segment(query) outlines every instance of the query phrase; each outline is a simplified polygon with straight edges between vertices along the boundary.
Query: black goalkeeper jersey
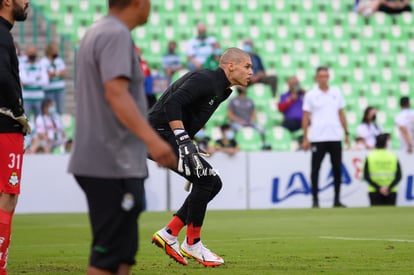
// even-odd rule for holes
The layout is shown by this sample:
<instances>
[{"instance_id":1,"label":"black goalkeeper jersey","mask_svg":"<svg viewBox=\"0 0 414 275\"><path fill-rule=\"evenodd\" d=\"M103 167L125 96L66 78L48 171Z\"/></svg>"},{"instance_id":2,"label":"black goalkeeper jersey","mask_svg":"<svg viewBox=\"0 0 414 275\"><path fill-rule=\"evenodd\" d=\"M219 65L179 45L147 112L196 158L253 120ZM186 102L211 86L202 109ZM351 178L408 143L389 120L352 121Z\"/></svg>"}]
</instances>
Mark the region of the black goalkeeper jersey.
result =
<instances>
[{"instance_id":1,"label":"black goalkeeper jersey","mask_svg":"<svg viewBox=\"0 0 414 275\"><path fill-rule=\"evenodd\" d=\"M213 70L203 69L187 73L168 87L164 93L154 106L149 110L149 121L153 128L158 129L170 129L169 124L170 121L179 120L183 121L184 126L191 138L202 128L220 104L229 97L232 91L230 88L230 83L222 69L218 68L217 70Z\"/></svg>"},{"instance_id":2,"label":"black goalkeeper jersey","mask_svg":"<svg viewBox=\"0 0 414 275\"><path fill-rule=\"evenodd\" d=\"M0 108L5 108L12 111L15 116L19 116L23 114L22 90L21 88L19 74L19 65L15 47L11 33L12 24L0 16ZM0 132L4 133L7 132L11 132L22 133L22 127L18 122L7 116L0 114Z\"/></svg>"}]
</instances>

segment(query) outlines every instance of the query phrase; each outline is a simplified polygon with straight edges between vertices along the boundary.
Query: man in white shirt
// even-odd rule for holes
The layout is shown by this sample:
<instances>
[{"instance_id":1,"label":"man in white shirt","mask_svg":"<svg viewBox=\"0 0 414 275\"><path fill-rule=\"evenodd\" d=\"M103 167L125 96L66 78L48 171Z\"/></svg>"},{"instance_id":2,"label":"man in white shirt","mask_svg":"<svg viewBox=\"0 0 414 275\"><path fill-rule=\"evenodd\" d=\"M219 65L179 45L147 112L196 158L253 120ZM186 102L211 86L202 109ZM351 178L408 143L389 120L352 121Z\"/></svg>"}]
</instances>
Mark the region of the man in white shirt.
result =
<instances>
[{"instance_id":1,"label":"man in white shirt","mask_svg":"<svg viewBox=\"0 0 414 275\"><path fill-rule=\"evenodd\" d=\"M192 71L192 70L202 69L207 57L213 54L213 49L212 45L216 42L216 38L207 35L206 25L199 23L197 26L197 37L191 39L187 42L186 49L186 54L188 61L188 69Z\"/></svg>"},{"instance_id":2,"label":"man in white shirt","mask_svg":"<svg viewBox=\"0 0 414 275\"><path fill-rule=\"evenodd\" d=\"M397 115L395 118L395 122L399 130L400 134L400 149L405 150L409 153L413 153L414 135L414 110L410 109L410 105L409 98L404 96L405 97L401 97L400 102L401 111Z\"/></svg>"},{"instance_id":3,"label":"man in white shirt","mask_svg":"<svg viewBox=\"0 0 414 275\"><path fill-rule=\"evenodd\" d=\"M338 88L328 86L329 78L329 71L327 67L317 67L315 79L317 83L313 89L304 95L302 127L304 132L302 145L303 149L307 150L311 148L312 152L311 169L311 179L313 202L313 208L319 208L318 192L319 170L324 157L326 153L330 154L331 161L334 179L334 207L345 207L340 201L341 170L342 156L342 143L343 135L345 132L345 141L349 147L349 135L345 116L343 110L345 102L341 92Z\"/></svg>"}]
</instances>

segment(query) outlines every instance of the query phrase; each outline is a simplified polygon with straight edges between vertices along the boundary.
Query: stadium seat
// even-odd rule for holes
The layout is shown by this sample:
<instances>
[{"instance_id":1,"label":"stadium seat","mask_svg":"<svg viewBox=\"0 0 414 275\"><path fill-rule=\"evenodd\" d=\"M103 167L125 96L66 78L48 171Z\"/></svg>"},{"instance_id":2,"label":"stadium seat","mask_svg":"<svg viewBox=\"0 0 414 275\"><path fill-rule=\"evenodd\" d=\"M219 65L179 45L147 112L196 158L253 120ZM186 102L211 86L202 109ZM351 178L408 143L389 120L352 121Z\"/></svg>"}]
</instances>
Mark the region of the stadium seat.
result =
<instances>
[{"instance_id":1,"label":"stadium seat","mask_svg":"<svg viewBox=\"0 0 414 275\"><path fill-rule=\"evenodd\" d=\"M265 133L265 138L266 144L270 146L274 151L290 151L298 148L298 146L297 142L293 140L290 131L281 126L273 126L275 127L268 128L266 132Z\"/></svg>"},{"instance_id":2,"label":"stadium seat","mask_svg":"<svg viewBox=\"0 0 414 275\"><path fill-rule=\"evenodd\" d=\"M263 143L262 138L259 132L255 129L251 127L245 127L236 132L235 139L242 151L260 151L263 147Z\"/></svg>"},{"instance_id":3,"label":"stadium seat","mask_svg":"<svg viewBox=\"0 0 414 275\"><path fill-rule=\"evenodd\" d=\"M358 111L354 104L359 104L363 93L362 103L375 105L382 109L392 112L394 107L387 106L388 100L393 102L403 95L409 95L414 86L414 33L412 13L405 13L394 17L378 12L366 19L352 11L353 1L331 0L305 0L301 1L283 0L213 0L209 1L197 0L153 0L150 20L147 24L132 31L132 37L144 52L144 56L151 68L160 68L160 62L168 41L173 40L178 42L179 51L184 59L185 42L195 35L195 23L202 22L207 25L209 34L215 36L224 48L241 45L243 39L252 38L268 72L275 72L282 84L288 76L297 75L306 89L313 87L314 68L323 64L332 68L331 83L341 88L345 96L346 102L353 105L352 111ZM33 0L33 5L41 8L43 13L56 27L57 32L71 39L76 46L85 31L96 19L107 11L107 1L97 0ZM270 99L268 92L259 87L250 96L254 101L259 112L259 118L268 128L276 121L281 121L281 113L271 112L268 106ZM221 123L220 114L213 118L214 123ZM174 82L181 74L177 74L173 78ZM390 97L389 93L393 93L394 98ZM381 99L386 97L387 101Z\"/></svg>"}]
</instances>

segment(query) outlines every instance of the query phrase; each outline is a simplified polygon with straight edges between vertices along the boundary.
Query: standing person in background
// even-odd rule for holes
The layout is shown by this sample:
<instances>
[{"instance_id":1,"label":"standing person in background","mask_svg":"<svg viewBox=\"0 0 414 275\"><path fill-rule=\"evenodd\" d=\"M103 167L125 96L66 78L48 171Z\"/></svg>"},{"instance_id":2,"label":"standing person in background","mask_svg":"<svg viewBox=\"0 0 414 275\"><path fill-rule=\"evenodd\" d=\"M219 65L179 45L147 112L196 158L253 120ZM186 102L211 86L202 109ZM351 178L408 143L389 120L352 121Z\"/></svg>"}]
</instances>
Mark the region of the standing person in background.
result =
<instances>
[{"instance_id":1,"label":"standing person in background","mask_svg":"<svg viewBox=\"0 0 414 275\"><path fill-rule=\"evenodd\" d=\"M311 149L312 153L311 166L311 179L313 203L314 209L319 207L318 191L319 173L321 164L326 153L330 154L334 180L334 207L345 207L340 201L341 172L342 162L342 143L343 133L345 133L345 142L349 147L349 135L345 116L343 110L345 103L342 93L338 88L329 86L329 71L327 67L317 67L315 79L317 84L311 91L307 92L304 98L303 109L304 113L303 115L302 126L304 134L302 148L305 150Z\"/></svg>"},{"instance_id":2,"label":"standing person in background","mask_svg":"<svg viewBox=\"0 0 414 275\"><path fill-rule=\"evenodd\" d=\"M43 87L48 84L49 80L46 68L36 61L37 57L37 49L33 46L29 45L26 49L26 61L19 65L19 69L21 82L23 86L23 91L24 107L25 111L28 116L33 115L35 119L41 112L41 104L45 96L44 89Z\"/></svg>"},{"instance_id":3,"label":"standing person in background","mask_svg":"<svg viewBox=\"0 0 414 275\"><path fill-rule=\"evenodd\" d=\"M375 149L376 137L377 136L382 133L382 132L381 128L377 125L376 120L376 116L377 110L375 107L369 106L365 109L361 124L357 126L357 137L362 138L362 141L365 147L365 149Z\"/></svg>"},{"instance_id":4,"label":"standing person in background","mask_svg":"<svg viewBox=\"0 0 414 275\"><path fill-rule=\"evenodd\" d=\"M77 55L76 81L76 114L77 122L74 142L68 171L72 173L85 194L88 202L89 214L93 237L87 275L107 275L111 274L124 275L130 274L131 266L135 264L135 257L138 247L138 217L144 206L144 180L147 176L147 158L148 154L162 166L175 167L177 160L170 146L159 137L146 120L147 107L143 84L144 79L134 47L131 32L136 26L146 24L149 15L150 5L149 0L109 0L109 9L108 14L92 25L81 41Z\"/></svg>"},{"instance_id":5,"label":"standing person in background","mask_svg":"<svg viewBox=\"0 0 414 275\"><path fill-rule=\"evenodd\" d=\"M49 79L49 83L43 86L45 94L45 97L54 101L56 105L57 112L60 114L64 114L65 86L66 66L63 59L59 55L59 50L58 45L54 43L47 44L45 51L45 55L40 61L41 66L44 66L48 74Z\"/></svg>"},{"instance_id":6,"label":"standing person in background","mask_svg":"<svg viewBox=\"0 0 414 275\"><path fill-rule=\"evenodd\" d=\"M205 266L218 266L223 264L224 260L205 247L201 240L201 231L208 204L221 190L222 184L220 177L208 162L200 156L198 150L192 141L193 137L205 124L222 102L228 98L232 92L230 87L236 85L247 86L252 74L250 55L237 48L229 48L223 54L220 60L219 68L213 71L205 69L189 72L175 82L168 88L150 111L149 120L153 128L157 130L160 135L174 147L175 153L179 158L178 164L173 170L193 184L191 191L183 204L166 226L153 234L152 241L168 255L181 264L187 265L187 261L184 257L194 259ZM187 225L185 238L180 247L177 235Z\"/></svg>"},{"instance_id":7,"label":"standing person in background","mask_svg":"<svg viewBox=\"0 0 414 275\"><path fill-rule=\"evenodd\" d=\"M306 92L302 89L296 76L292 76L287 80L288 90L287 92L281 95L280 100L278 104L278 110L284 114L284 119L282 123L282 126L287 129L291 132L294 132L301 129L303 114L303 109L302 111L303 103L303 99Z\"/></svg>"},{"instance_id":8,"label":"standing person in background","mask_svg":"<svg viewBox=\"0 0 414 275\"><path fill-rule=\"evenodd\" d=\"M400 164L396 155L386 149L389 138L389 134L381 134L376 137L375 149L369 153L365 160L364 169L364 178L369 185L368 189L371 206L378 205L395 205L397 193L397 185L401 179L401 169Z\"/></svg>"},{"instance_id":9,"label":"standing person in background","mask_svg":"<svg viewBox=\"0 0 414 275\"><path fill-rule=\"evenodd\" d=\"M19 75L19 68L18 59L15 46L10 31L16 21L24 21L27 16L27 11L29 4L28 0L20 1L0 0L0 106L0 210L0 275L7 275L6 267L11 236L12 217L15 211L20 191L22 167L23 161L24 135L30 134L30 127L27 120L23 106L22 92Z\"/></svg>"},{"instance_id":10,"label":"standing person in background","mask_svg":"<svg viewBox=\"0 0 414 275\"><path fill-rule=\"evenodd\" d=\"M400 106L401 110L395 118L395 123L399 130L400 136L400 150L404 150L408 153L413 153L414 137L414 110L410 109L410 102L409 97L404 96L400 98Z\"/></svg>"},{"instance_id":11,"label":"standing person in background","mask_svg":"<svg viewBox=\"0 0 414 275\"><path fill-rule=\"evenodd\" d=\"M199 69L202 69L205 62L208 57L213 53L213 49L212 45L216 42L216 38L207 35L207 29L205 25L200 22L197 26L197 36L191 39L187 42L186 51L187 60L188 64L187 65L189 70L191 71Z\"/></svg>"}]
</instances>

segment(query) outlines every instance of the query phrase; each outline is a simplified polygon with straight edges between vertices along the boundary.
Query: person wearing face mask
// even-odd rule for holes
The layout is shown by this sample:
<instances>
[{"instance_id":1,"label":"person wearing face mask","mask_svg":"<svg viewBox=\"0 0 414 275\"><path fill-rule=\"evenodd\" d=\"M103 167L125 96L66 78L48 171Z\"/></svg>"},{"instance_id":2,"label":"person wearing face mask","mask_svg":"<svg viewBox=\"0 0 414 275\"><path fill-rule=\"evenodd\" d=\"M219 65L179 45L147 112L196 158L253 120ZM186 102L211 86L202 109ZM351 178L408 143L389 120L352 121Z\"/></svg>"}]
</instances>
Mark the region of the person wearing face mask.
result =
<instances>
[{"instance_id":1,"label":"person wearing face mask","mask_svg":"<svg viewBox=\"0 0 414 275\"><path fill-rule=\"evenodd\" d=\"M254 52L254 48L252 40L248 39L244 41L243 46L243 50L249 54L251 58L253 66L253 76L250 82L250 85L254 85L256 83L261 83L266 84L270 86L272 91L273 97L275 97L277 92L277 76L275 75L267 75L263 64L262 59L258 54Z\"/></svg>"},{"instance_id":2,"label":"person wearing face mask","mask_svg":"<svg viewBox=\"0 0 414 275\"><path fill-rule=\"evenodd\" d=\"M382 133L382 129L381 128L376 122L376 116L377 110L375 107L369 106L365 109L364 114L361 123L358 125L357 130L357 137L359 137L363 139L362 143L363 142L365 146L365 149L375 149L376 137L377 136Z\"/></svg>"},{"instance_id":3,"label":"person wearing face mask","mask_svg":"<svg viewBox=\"0 0 414 275\"><path fill-rule=\"evenodd\" d=\"M41 112L41 104L45 96L43 87L48 84L49 81L47 72L45 68L38 62L37 57L37 50L34 46L30 45L26 47L26 61L19 64L19 72L22 85L24 106L25 111L28 116L32 115L35 119Z\"/></svg>"},{"instance_id":4,"label":"person wearing face mask","mask_svg":"<svg viewBox=\"0 0 414 275\"><path fill-rule=\"evenodd\" d=\"M240 151L240 148L237 143L234 137L236 137L235 136L234 132L229 124L224 124L220 127L222 135L222 139L216 140L215 145L215 149L216 151L220 151L227 154L230 156L236 155L235 154Z\"/></svg>"},{"instance_id":5,"label":"person wearing face mask","mask_svg":"<svg viewBox=\"0 0 414 275\"><path fill-rule=\"evenodd\" d=\"M44 67L48 74L49 79L49 83L44 86L45 97L53 100L56 104L57 111L61 114L65 113L64 112L64 104L65 86L66 66L63 59L59 56L59 52L58 45L54 43L47 44L45 51L45 56L40 60L40 64Z\"/></svg>"},{"instance_id":6,"label":"person wearing face mask","mask_svg":"<svg viewBox=\"0 0 414 275\"><path fill-rule=\"evenodd\" d=\"M54 149L60 147L58 146L64 145L66 140L64 130L62 123L61 118L56 108L54 101L46 98L46 99L42 101L42 110L40 115L36 118L35 127L37 137L39 141L39 145L45 153L51 153Z\"/></svg>"},{"instance_id":7,"label":"person wearing face mask","mask_svg":"<svg viewBox=\"0 0 414 275\"><path fill-rule=\"evenodd\" d=\"M213 70L217 69L219 65L219 61L222 53L222 50L219 42L215 42L212 46L213 47L213 51L212 53L207 59L204 64L204 68Z\"/></svg>"},{"instance_id":8,"label":"person wearing face mask","mask_svg":"<svg viewBox=\"0 0 414 275\"><path fill-rule=\"evenodd\" d=\"M207 30L205 25L200 22L197 26L197 36L191 39L187 42L186 51L188 69L191 71L203 68L203 66L206 60L213 52L213 47L212 45L216 42L216 38L207 35Z\"/></svg>"},{"instance_id":9,"label":"person wearing face mask","mask_svg":"<svg viewBox=\"0 0 414 275\"><path fill-rule=\"evenodd\" d=\"M173 74L182 69L182 62L181 58L176 52L177 43L175 41L172 41L168 42L167 52L163 55L162 60L162 65L164 72L166 76L170 81Z\"/></svg>"}]
</instances>

